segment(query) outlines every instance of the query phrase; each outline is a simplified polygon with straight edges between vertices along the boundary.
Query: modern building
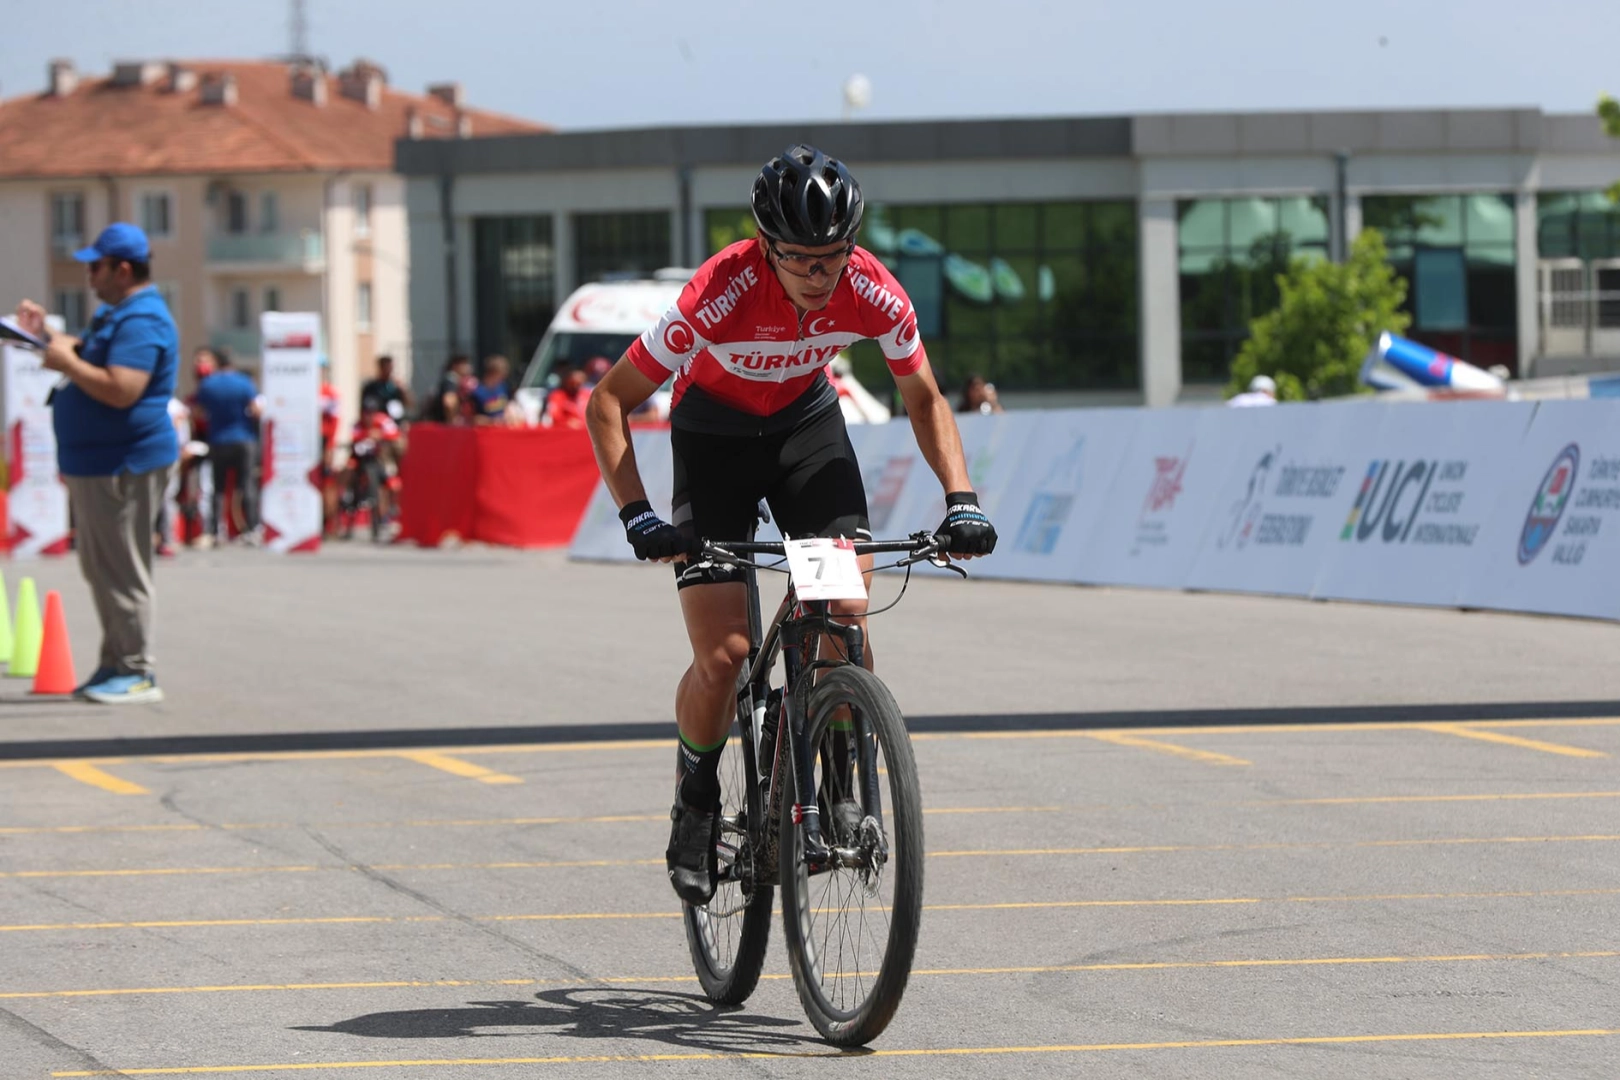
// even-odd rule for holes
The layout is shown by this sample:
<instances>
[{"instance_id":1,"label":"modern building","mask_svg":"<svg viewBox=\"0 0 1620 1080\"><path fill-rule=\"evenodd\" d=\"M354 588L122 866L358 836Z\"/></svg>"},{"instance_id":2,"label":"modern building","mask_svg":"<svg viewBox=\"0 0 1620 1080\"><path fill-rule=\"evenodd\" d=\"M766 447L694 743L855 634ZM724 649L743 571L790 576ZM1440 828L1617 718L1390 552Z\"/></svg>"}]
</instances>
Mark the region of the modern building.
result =
<instances>
[{"instance_id":1,"label":"modern building","mask_svg":"<svg viewBox=\"0 0 1620 1080\"><path fill-rule=\"evenodd\" d=\"M853 166L871 206L861 241L890 263L914 300L930 355L947 388L976 371L998 383L1004 401L1165 403L1216 396L1252 318L1276 304L1275 275L1292 255L1336 259L1364 226L1383 229L1393 265L1407 281L1413 337L1482 365L1502 364L1525 376L1620 367L1620 213L1601 193L1620 176L1620 143L1606 137L1596 116L1545 114L1533 108L1444 111L1310 112L713 127L589 132L399 143L396 164L405 178L412 259L410 307L418 354L470 350L527 359L558 305L575 285L613 273L694 264L752 229L745 198L759 164L792 143L811 142ZM875 351L856 356L859 374L883 382Z\"/></svg>"},{"instance_id":2,"label":"modern building","mask_svg":"<svg viewBox=\"0 0 1620 1080\"><path fill-rule=\"evenodd\" d=\"M259 360L259 313L279 310L320 312L336 383L350 398L381 353L410 364L412 335L407 300L409 265L403 179L393 172L394 141L543 131L539 125L468 109L456 83L433 86L422 96L391 89L380 66L361 60L334 75L317 62L122 62L105 78L81 78L67 61L54 61L45 92L0 101L0 294L7 306L26 296L42 300L74 330L84 326L95 307L83 266L70 258L112 220L133 220L152 238L154 280L167 297L187 352L202 343L227 347L250 368Z\"/></svg>"}]
</instances>

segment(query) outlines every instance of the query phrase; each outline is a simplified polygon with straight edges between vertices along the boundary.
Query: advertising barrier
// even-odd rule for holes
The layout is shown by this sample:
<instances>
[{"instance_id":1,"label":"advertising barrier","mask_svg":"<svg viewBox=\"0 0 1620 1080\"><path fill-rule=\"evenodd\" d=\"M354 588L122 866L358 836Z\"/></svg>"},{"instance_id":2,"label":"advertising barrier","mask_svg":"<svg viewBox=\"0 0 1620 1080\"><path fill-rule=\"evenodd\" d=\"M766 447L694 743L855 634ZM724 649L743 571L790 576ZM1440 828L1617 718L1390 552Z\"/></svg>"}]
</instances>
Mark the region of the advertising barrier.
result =
<instances>
[{"instance_id":1,"label":"advertising barrier","mask_svg":"<svg viewBox=\"0 0 1620 1080\"><path fill-rule=\"evenodd\" d=\"M263 462L260 507L266 547L275 553L318 551L323 525L323 508L318 469L321 456L318 348L319 314L266 312L260 317L263 343L262 397Z\"/></svg>"},{"instance_id":2,"label":"advertising barrier","mask_svg":"<svg viewBox=\"0 0 1620 1080\"><path fill-rule=\"evenodd\" d=\"M1466 606L1620 619L1620 421L1620 403L1597 400L1540 402L1530 427L1502 481L1495 511L1476 544L1476 558L1458 600Z\"/></svg>"},{"instance_id":3,"label":"advertising barrier","mask_svg":"<svg viewBox=\"0 0 1620 1080\"><path fill-rule=\"evenodd\" d=\"M9 478L7 539L11 554L18 559L61 554L68 550L69 514L67 490L58 473L57 450L49 397L62 376L43 367L41 353L26 349L4 346L4 417Z\"/></svg>"}]
</instances>

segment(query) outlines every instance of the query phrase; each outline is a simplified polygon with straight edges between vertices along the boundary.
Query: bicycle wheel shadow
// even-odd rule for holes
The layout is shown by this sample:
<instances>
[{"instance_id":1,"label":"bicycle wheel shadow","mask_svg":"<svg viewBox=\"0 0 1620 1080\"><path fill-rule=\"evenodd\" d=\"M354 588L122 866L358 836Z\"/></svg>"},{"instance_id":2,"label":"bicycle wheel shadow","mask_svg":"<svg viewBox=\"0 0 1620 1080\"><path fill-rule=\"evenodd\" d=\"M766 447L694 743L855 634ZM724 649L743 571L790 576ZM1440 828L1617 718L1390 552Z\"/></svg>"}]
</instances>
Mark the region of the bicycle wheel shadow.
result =
<instances>
[{"instance_id":1,"label":"bicycle wheel shadow","mask_svg":"<svg viewBox=\"0 0 1620 1080\"><path fill-rule=\"evenodd\" d=\"M641 1040L712 1053L779 1053L785 1056L839 1056L839 1052L823 1044L806 1022L748 1013L743 1006L718 1006L700 995L627 988L578 987L542 991L532 1000L474 1001L459 1009L416 1009L370 1013L322 1026L295 1026L291 1030L335 1033L366 1038L405 1039L492 1038L522 1037L541 1029L560 1037L588 1040Z\"/></svg>"}]
</instances>

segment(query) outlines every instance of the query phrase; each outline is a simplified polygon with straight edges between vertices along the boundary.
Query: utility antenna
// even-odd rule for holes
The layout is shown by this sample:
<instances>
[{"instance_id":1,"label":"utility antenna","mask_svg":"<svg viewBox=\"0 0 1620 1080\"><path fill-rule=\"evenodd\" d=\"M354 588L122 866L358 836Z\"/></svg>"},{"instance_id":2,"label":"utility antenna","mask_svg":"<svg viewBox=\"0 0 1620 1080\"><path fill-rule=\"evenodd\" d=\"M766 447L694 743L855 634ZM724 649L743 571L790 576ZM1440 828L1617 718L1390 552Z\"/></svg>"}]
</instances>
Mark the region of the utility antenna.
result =
<instances>
[{"instance_id":1,"label":"utility antenna","mask_svg":"<svg viewBox=\"0 0 1620 1080\"><path fill-rule=\"evenodd\" d=\"M305 7L305 0L290 0L289 30L290 34L291 53L294 57L303 58L309 56L308 37L308 26Z\"/></svg>"}]
</instances>

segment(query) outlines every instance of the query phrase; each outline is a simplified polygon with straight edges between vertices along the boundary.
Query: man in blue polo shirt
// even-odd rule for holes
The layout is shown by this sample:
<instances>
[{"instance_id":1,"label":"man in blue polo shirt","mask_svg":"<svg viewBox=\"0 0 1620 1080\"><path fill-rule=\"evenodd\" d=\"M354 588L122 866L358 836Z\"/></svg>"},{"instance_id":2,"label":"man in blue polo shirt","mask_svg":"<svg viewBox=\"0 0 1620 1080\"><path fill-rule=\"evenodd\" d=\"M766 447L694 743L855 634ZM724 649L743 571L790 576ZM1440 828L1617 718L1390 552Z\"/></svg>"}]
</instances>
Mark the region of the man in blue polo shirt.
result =
<instances>
[{"instance_id":1,"label":"man in blue polo shirt","mask_svg":"<svg viewBox=\"0 0 1620 1080\"><path fill-rule=\"evenodd\" d=\"M74 253L87 266L88 284L101 302L83 339L47 331L43 307L25 299L17 310L18 322L36 336L49 338L42 364L66 377L52 399L60 472L69 491L81 568L92 592L103 631L99 667L76 694L91 701L113 704L161 701L150 649L155 594L152 570L154 519L179 447L167 410L178 372L178 331L162 297L150 282L150 248L143 230L127 222L109 225L91 246Z\"/></svg>"},{"instance_id":2,"label":"man in blue polo shirt","mask_svg":"<svg viewBox=\"0 0 1620 1080\"><path fill-rule=\"evenodd\" d=\"M235 479L235 490L241 501L243 538L256 541L258 533L257 489L255 471L257 440L255 422L260 413L258 390L249 376L236 369L229 354L221 351L218 355L218 369L199 383L194 403L208 419L207 440L213 480L209 534L215 542L223 542L229 534L224 522L228 509L223 501L232 475Z\"/></svg>"}]
</instances>

